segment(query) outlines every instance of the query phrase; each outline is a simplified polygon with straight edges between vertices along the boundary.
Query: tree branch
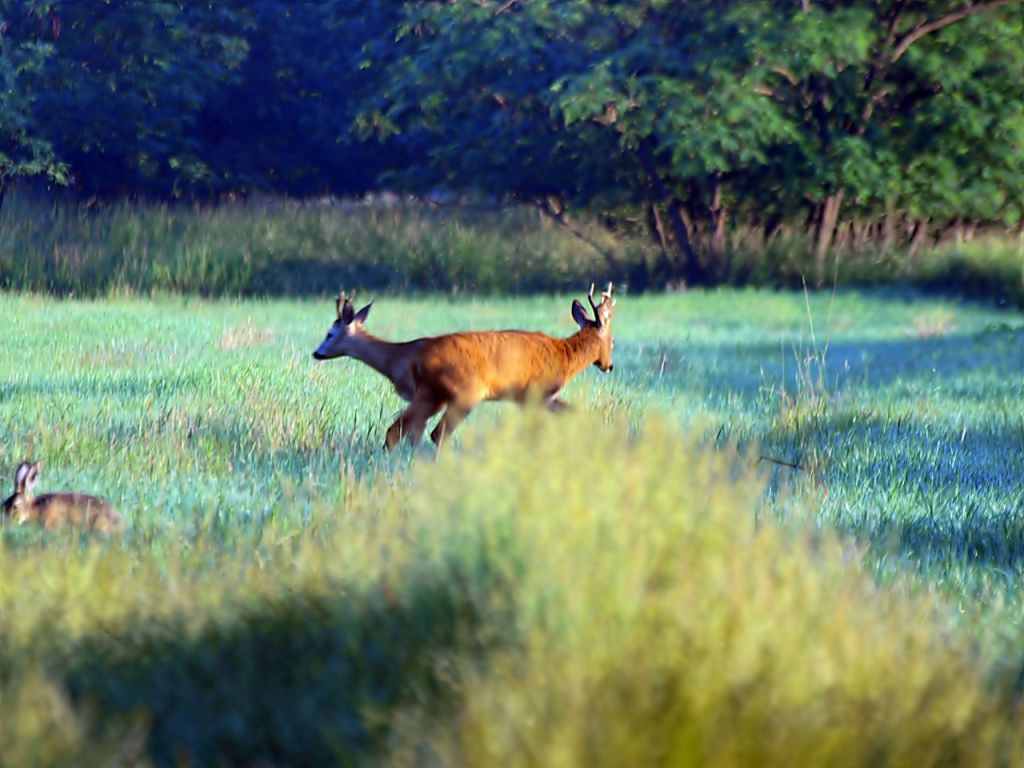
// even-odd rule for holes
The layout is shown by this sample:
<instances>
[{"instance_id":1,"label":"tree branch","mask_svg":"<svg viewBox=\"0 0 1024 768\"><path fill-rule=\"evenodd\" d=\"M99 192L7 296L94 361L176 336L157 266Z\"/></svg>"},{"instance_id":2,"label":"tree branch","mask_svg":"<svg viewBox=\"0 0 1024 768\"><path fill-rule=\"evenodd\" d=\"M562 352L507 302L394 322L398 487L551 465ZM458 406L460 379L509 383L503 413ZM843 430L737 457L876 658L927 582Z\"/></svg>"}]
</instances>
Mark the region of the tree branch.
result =
<instances>
[{"instance_id":1,"label":"tree branch","mask_svg":"<svg viewBox=\"0 0 1024 768\"><path fill-rule=\"evenodd\" d=\"M589 246L603 257L614 274L621 274L621 266L618 259L613 253L602 246L571 222L566 215L565 209L560 203L549 198L544 198L533 201L541 214L547 216L568 232Z\"/></svg>"},{"instance_id":2,"label":"tree branch","mask_svg":"<svg viewBox=\"0 0 1024 768\"><path fill-rule=\"evenodd\" d=\"M922 38L968 17L989 11L995 8L1015 3L1020 3L1024 0L988 0L973 4L931 20L921 22L915 26L898 41L895 48L890 56L890 63L894 63L900 59L912 45Z\"/></svg>"},{"instance_id":3,"label":"tree branch","mask_svg":"<svg viewBox=\"0 0 1024 768\"><path fill-rule=\"evenodd\" d=\"M683 270L687 284L692 286L700 282L702 270L696 253L693 248L686 226L682 219L680 202L675 199L658 173L654 152L655 140L653 136L649 136L639 143L638 154L642 167L655 196L655 202L668 201L669 221L676 241L676 245L684 257Z\"/></svg>"},{"instance_id":4,"label":"tree branch","mask_svg":"<svg viewBox=\"0 0 1024 768\"><path fill-rule=\"evenodd\" d=\"M902 17L903 10L905 5L905 0L898 0L893 5L887 17L887 42L893 42L896 37L896 29Z\"/></svg>"},{"instance_id":5,"label":"tree branch","mask_svg":"<svg viewBox=\"0 0 1024 768\"><path fill-rule=\"evenodd\" d=\"M780 76L794 88L798 88L800 83L796 75L784 67L778 65L770 67L770 71ZM764 84L759 83L753 86L753 92L756 94L770 97L782 103L786 101L783 95Z\"/></svg>"},{"instance_id":6,"label":"tree branch","mask_svg":"<svg viewBox=\"0 0 1024 768\"><path fill-rule=\"evenodd\" d=\"M504 4L497 9L493 15L496 17L511 10L515 6L518 4L519 0L508 0Z\"/></svg>"},{"instance_id":7,"label":"tree branch","mask_svg":"<svg viewBox=\"0 0 1024 768\"><path fill-rule=\"evenodd\" d=\"M866 132L871 119L877 106L889 95L889 88L882 88L871 95L860 116L860 122L855 131L855 135L859 137L863 136Z\"/></svg>"},{"instance_id":8,"label":"tree branch","mask_svg":"<svg viewBox=\"0 0 1024 768\"><path fill-rule=\"evenodd\" d=\"M779 65L771 66L771 71L781 76L791 85L795 87L799 86L799 79L788 69Z\"/></svg>"}]
</instances>

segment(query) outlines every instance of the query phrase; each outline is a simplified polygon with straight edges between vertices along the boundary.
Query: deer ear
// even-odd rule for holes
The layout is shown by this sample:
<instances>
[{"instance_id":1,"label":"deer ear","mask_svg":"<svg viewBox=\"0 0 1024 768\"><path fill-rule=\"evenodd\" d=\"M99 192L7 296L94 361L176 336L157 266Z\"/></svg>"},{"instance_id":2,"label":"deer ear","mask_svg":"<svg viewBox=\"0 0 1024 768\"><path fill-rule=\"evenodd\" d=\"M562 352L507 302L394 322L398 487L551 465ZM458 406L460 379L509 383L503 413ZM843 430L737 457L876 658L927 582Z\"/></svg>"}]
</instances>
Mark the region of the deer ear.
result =
<instances>
[{"instance_id":1,"label":"deer ear","mask_svg":"<svg viewBox=\"0 0 1024 768\"><path fill-rule=\"evenodd\" d=\"M353 320L361 323L365 323L373 303L372 301L366 305L355 314Z\"/></svg>"},{"instance_id":2,"label":"deer ear","mask_svg":"<svg viewBox=\"0 0 1024 768\"><path fill-rule=\"evenodd\" d=\"M586 311L582 304L579 300L574 300L572 306L572 316L574 320L581 328L585 328L593 324L593 323L587 315Z\"/></svg>"}]
</instances>

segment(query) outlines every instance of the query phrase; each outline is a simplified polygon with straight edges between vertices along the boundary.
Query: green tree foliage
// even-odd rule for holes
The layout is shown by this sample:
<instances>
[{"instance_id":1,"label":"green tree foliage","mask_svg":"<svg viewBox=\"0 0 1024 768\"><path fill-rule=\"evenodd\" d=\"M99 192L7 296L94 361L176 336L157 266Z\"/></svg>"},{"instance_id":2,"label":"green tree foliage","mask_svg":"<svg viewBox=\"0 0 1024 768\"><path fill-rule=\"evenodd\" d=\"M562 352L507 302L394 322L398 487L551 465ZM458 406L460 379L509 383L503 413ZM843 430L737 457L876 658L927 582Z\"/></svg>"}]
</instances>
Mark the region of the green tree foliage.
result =
<instances>
[{"instance_id":1,"label":"green tree foliage","mask_svg":"<svg viewBox=\"0 0 1024 768\"><path fill-rule=\"evenodd\" d=\"M917 221L935 218L941 227L971 214L989 221L1017 222L1024 174L1020 128L1024 79L1020 2L762 2L494 2L471 4L419 3L399 39L406 52L393 72L384 115L420 147L436 182L479 184L524 198L557 196L562 203L602 208L625 203L641 209L674 272L695 283L713 278L731 218L769 230L783 221L804 217L813 222L821 258L831 245L843 210L871 218L896 211ZM703 255L690 244L696 236L702 243Z\"/></svg>"},{"instance_id":2,"label":"green tree foliage","mask_svg":"<svg viewBox=\"0 0 1024 768\"><path fill-rule=\"evenodd\" d=\"M40 132L32 111L35 94L30 79L38 73L52 53L50 46L31 40L20 40L11 35L7 23L9 3L0 4L0 98L0 202L10 181L18 177L43 176L55 182L64 182L66 167L56 159L52 146Z\"/></svg>"},{"instance_id":3,"label":"green tree foliage","mask_svg":"<svg viewBox=\"0 0 1024 768\"><path fill-rule=\"evenodd\" d=\"M784 190L790 177L806 180L799 192L812 206L819 260L831 245L844 204L856 215L876 216L883 211L900 210L923 229L933 217L941 227L961 217L1018 221L1024 171L1020 130L1024 92L1024 54L1019 45L1024 17L1020 2L954 2L804 3L783 14L779 3L761 5L761 18L750 18L761 30L753 42L759 57L770 64L768 75L756 92L778 102L797 131L792 160L772 169L775 182ZM992 185L977 182L999 176L1003 195L998 215L987 201L994 199Z\"/></svg>"},{"instance_id":4,"label":"green tree foliage","mask_svg":"<svg viewBox=\"0 0 1024 768\"><path fill-rule=\"evenodd\" d=\"M22 31L47 39L55 54L49 59L34 115L61 158L69 162L76 184L84 193L104 195L173 194L209 183L211 174L204 137L197 129L204 107L213 94L230 82L247 51L238 12L227 6L158 0L106 0L92 3L56 2L46 5L45 23Z\"/></svg>"},{"instance_id":5,"label":"green tree foliage","mask_svg":"<svg viewBox=\"0 0 1024 768\"><path fill-rule=\"evenodd\" d=\"M36 80L31 118L59 156L70 165L76 187L86 195L174 197L258 191L304 195L321 192L350 193L372 188L385 162L395 162L402 150L394 145L360 143L353 127L358 108L376 85L364 49L375 44L379 51L401 19L402 6L349 0L305 4L271 0L196 3L183 0L126 0L30 2L23 0L7 12L24 47L49 52Z\"/></svg>"},{"instance_id":6,"label":"green tree foliage","mask_svg":"<svg viewBox=\"0 0 1024 768\"><path fill-rule=\"evenodd\" d=\"M378 85L376 71L370 66L369 49L375 47L379 63L388 60L388 31L396 27L401 18L401 5L360 0L336 0L332 2L296 3L284 0L237 3L249 52L237 75L206 108L202 123L206 154L223 188L238 192L261 191L305 195L323 192L342 194L362 192L373 187L388 162L397 163L402 150L392 142L361 144L354 127L359 110Z\"/></svg>"},{"instance_id":7,"label":"green tree foliage","mask_svg":"<svg viewBox=\"0 0 1024 768\"><path fill-rule=\"evenodd\" d=\"M724 274L735 233L754 233L766 243L781 230L806 234L822 276L830 248L860 242L917 246L953 229L1019 225L1024 214L1024 8L1023 0L694 0L684 3L667 0L479 0L474 3L248 0L201 3L178 0L5 0L0 68L6 87L0 101L3 177L43 174L60 181L66 166L80 192L99 195L350 194L384 186L422 193L471 191L493 200L527 202L572 230L577 212L597 213L612 226L646 230L662 256L649 277L709 283Z\"/></svg>"}]
</instances>

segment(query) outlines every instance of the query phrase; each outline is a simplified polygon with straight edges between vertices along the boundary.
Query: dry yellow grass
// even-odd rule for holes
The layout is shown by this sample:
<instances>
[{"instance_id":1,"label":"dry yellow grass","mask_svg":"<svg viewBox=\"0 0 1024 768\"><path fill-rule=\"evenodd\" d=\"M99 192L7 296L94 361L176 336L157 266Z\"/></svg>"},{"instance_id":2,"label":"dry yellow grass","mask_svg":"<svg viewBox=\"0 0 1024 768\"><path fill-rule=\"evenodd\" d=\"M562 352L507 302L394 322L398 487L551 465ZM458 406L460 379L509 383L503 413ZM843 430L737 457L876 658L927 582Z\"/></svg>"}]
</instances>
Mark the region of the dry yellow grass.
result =
<instances>
[{"instance_id":1,"label":"dry yellow grass","mask_svg":"<svg viewBox=\"0 0 1024 768\"><path fill-rule=\"evenodd\" d=\"M254 325L251 318L247 318L245 323L225 328L218 341L218 349L225 350L245 349L268 343L274 338L272 329L258 327Z\"/></svg>"}]
</instances>

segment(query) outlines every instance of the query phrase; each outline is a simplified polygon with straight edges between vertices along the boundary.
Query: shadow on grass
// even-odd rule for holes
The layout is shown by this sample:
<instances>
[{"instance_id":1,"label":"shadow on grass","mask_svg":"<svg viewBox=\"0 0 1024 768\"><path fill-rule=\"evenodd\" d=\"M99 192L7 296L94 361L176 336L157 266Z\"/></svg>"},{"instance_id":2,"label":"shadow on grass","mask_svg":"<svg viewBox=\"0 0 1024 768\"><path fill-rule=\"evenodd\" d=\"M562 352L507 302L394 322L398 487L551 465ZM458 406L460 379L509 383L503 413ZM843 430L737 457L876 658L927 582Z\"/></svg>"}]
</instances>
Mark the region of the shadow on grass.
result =
<instances>
[{"instance_id":1,"label":"shadow on grass","mask_svg":"<svg viewBox=\"0 0 1024 768\"><path fill-rule=\"evenodd\" d=\"M11 381L0 383L0 399L61 396L103 400L113 396L125 398L136 398L161 395L168 392L178 395L196 390L204 380L200 373L180 373L156 376L141 370L115 376L97 377L85 374L68 376L62 378L50 377L28 380Z\"/></svg>"},{"instance_id":2,"label":"shadow on grass","mask_svg":"<svg viewBox=\"0 0 1024 768\"><path fill-rule=\"evenodd\" d=\"M652 388L717 405L721 414L709 433L716 445L727 443L755 447L767 473L769 493L805 481L823 501L820 516L870 544L876 552L906 556L919 563L960 563L1024 571L1024 418L1015 406L1022 394L1019 372L1024 365L1024 331L1008 327L993 327L976 332L880 340L843 339L830 344L819 380L814 369L811 382L801 381L793 350L765 343L681 343L653 345L624 362L622 368Z\"/></svg>"},{"instance_id":3,"label":"shadow on grass","mask_svg":"<svg viewBox=\"0 0 1024 768\"><path fill-rule=\"evenodd\" d=\"M842 469L836 472L836 486L845 485L849 498L875 501L876 508L884 513L873 520L864 520L859 524L880 549L895 549L919 562L966 563L1018 570L1024 567L1024 496L1019 479L1024 475L1024 454L1020 426L974 428L958 433L949 428L927 427L915 423L892 425L856 436L848 432L843 441L863 441L874 446L861 469L844 478Z\"/></svg>"},{"instance_id":4,"label":"shadow on grass","mask_svg":"<svg viewBox=\"0 0 1024 768\"><path fill-rule=\"evenodd\" d=\"M965 511L968 519L959 521L940 520L933 516L921 517L909 520L888 520L875 527L872 533L872 549L881 556L894 551L919 564L969 564L1015 572L1019 572L1024 566L1024 522L1021 508L1003 518L997 516L980 514L969 508Z\"/></svg>"},{"instance_id":5,"label":"shadow on grass","mask_svg":"<svg viewBox=\"0 0 1024 768\"><path fill-rule=\"evenodd\" d=\"M950 388L958 387L957 378L976 371L1006 371L1005 384L1020 386L1010 373L1024 366L1024 330L994 327L980 332L920 338L911 336L885 340L861 340L846 338L812 349L808 343L801 348L788 343L780 347L779 341L750 343L666 342L646 345L632 355L621 353L616 366L654 389L699 395L726 391L753 398L763 388L784 385L789 393L798 393L808 372L816 385L820 381L827 392L843 391L855 386L876 390L897 382L905 383L926 378L930 381L945 381ZM816 355L818 360L806 361Z\"/></svg>"},{"instance_id":6,"label":"shadow on grass","mask_svg":"<svg viewBox=\"0 0 1024 768\"><path fill-rule=\"evenodd\" d=\"M410 289L410 277L405 270L392 268L384 264L368 263L355 260L347 261L327 257L320 259L300 258L286 258L274 263L265 264L256 269L248 282L240 291L243 297L275 297L312 298L335 293L341 288L405 293ZM429 289L447 289L448 285L438 286L427 284L422 287Z\"/></svg>"},{"instance_id":7,"label":"shadow on grass","mask_svg":"<svg viewBox=\"0 0 1024 768\"><path fill-rule=\"evenodd\" d=\"M850 413L828 414L798 430L757 434L752 439L766 455L777 457L801 468L771 467L770 487L779 488L796 481L813 479L815 492L822 500L820 516L870 545L881 556L896 554L920 564L965 564L1018 571L1024 569L1024 499L1019 478L1024 477L1023 426L1011 424L955 430L952 426L878 415L865 419Z\"/></svg>"},{"instance_id":8,"label":"shadow on grass","mask_svg":"<svg viewBox=\"0 0 1024 768\"><path fill-rule=\"evenodd\" d=\"M286 258L259 266L237 293L246 298L317 298L335 293L340 289L381 292L393 295L440 294L497 296L506 295L542 295L576 290L594 280L594 268L589 266L545 271L542 267L501 263L493 266L484 260L467 262L436 260L376 261L359 254L350 258ZM622 275L611 275L619 283L624 279Z\"/></svg>"},{"instance_id":9,"label":"shadow on grass","mask_svg":"<svg viewBox=\"0 0 1024 768\"><path fill-rule=\"evenodd\" d=\"M390 719L401 706L426 701L440 708L454 696L454 680L444 674L446 658L475 644L482 653L481 620L466 592L447 579L410 586L400 599L385 586L354 595L340 588L295 593L245 609L229 622L210 617L196 633L187 617L156 624L147 621L116 637L97 635L80 642L61 662L72 698L111 718L128 713L146 715L150 725L146 752L156 765L351 765L371 756L387 737Z\"/></svg>"},{"instance_id":10,"label":"shadow on grass","mask_svg":"<svg viewBox=\"0 0 1024 768\"><path fill-rule=\"evenodd\" d=\"M964 253L953 252L937 259L935 264L925 267L919 275L914 276L913 283L921 289L935 294L974 299L995 303L1000 306L1011 306L1024 309L1024 280L1022 276L1019 250L1016 257L980 259Z\"/></svg>"}]
</instances>

